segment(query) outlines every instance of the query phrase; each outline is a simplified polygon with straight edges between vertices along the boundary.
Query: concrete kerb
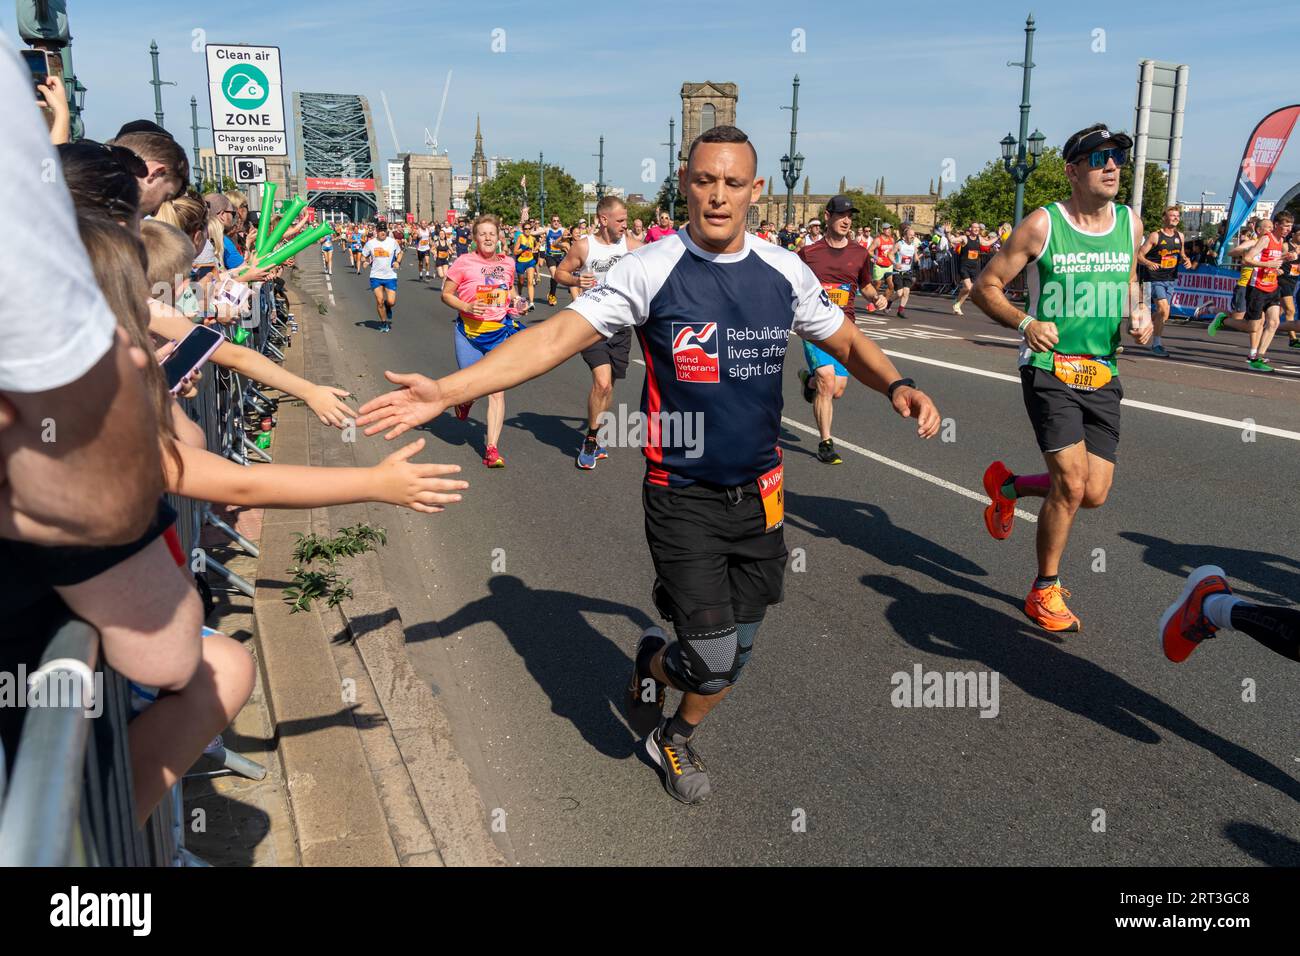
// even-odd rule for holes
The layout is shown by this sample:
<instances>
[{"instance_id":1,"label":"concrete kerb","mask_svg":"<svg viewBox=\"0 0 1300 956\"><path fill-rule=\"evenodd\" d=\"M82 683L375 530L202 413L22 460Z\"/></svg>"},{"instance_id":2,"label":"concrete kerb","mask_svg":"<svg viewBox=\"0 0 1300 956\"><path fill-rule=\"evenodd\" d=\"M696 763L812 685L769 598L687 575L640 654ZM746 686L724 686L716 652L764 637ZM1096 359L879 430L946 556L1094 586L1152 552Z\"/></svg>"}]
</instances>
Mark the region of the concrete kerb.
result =
<instances>
[{"instance_id":1,"label":"concrete kerb","mask_svg":"<svg viewBox=\"0 0 1300 956\"><path fill-rule=\"evenodd\" d=\"M340 561L341 576L350 579L353 596L339 608L341 627L350 638L367 680L357 682L372 687L394 748L377 744L382 735L363 730L369 760L390 817L408 824L394 829L394 839L405 865L429 865L435 856L447 865L502 865L505 861L490 835L487 816L468 767L455 748L449 721L428 685L419 677L406 654L404 624L384 578L378 557L371 553ZM366 504L314 510L311 529L319 533L364 521L381 526L385 522ZM315 381L333 382L329 348L316 321L300 322L304 332L304 357ZM311 464L357 465L353 443L331 442L311 447ZM414 835L410 825L416 823L412 798L416 801L435 845L425 849L425 841ZM402 769L408 778L403 782L396 769ZM348 670L346 663L340 663L340 672ZM292 304L297 290L290 287Z\"/></svg>"},{"instance_id":2,"label":"concrete kerb","mask_svg":"<svg viewBox=\"0 0 1300 956\"><path fill-rule=\"evenodd\" d=\"M292 614L282 595L296 542L294 534L310 532L311 511L266 511L254 607L259 664L277 742L277 751L288 792L303 865L397 865L401 862L352 711L356 708L344 701L342 679L331 652L330 637L318 611ZM300 454L306 459L311 427L319 425L305 405L281 403L273 451L280 462ZM301 375L303 364L302 348L290 348L286 356L286 369Z\"/></svg>"}]
</instances>

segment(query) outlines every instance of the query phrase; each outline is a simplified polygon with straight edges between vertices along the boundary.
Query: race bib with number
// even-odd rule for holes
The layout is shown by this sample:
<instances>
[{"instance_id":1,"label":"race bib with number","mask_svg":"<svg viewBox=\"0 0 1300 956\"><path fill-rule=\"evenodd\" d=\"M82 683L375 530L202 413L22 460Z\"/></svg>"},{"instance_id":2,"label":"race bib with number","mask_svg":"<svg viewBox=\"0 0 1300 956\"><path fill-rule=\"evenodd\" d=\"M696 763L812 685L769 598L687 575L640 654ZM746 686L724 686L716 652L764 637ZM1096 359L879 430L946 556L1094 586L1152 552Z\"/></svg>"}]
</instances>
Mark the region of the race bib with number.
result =
<instances>
[{"instance_id":1,"label":"race bib with number","mask_svg":"<svg viewBox=\"0 0 1300 956\"><path fill-rule=\"evenodd\" d=\"M822 286L826 293L831 303L842 308L849 306L853 299L853 290L851 284L843 284L827 283L823 282Z\"/></svg>"},{"instance_id":2,"label":"race bib with number","mask_svg":"<svg viewBox=\"0 0 1300 956\"><path fill-rule=\"evenodd\" d=\"M1172 253L1168 253L1161 256L1160 263L1161 270L1175 268L1178 262L1178 258L1176 254Z\"/></svg>"},{"instance_id":3,"label":"race bib with number","mask_svg":"<svg viewBox=\"0 0 1300 956\"><path fill-rule=\"evenodd\" d=\"M1065 355L1053 353L1054 375L1070 388L1082 391L1094 391L1106 385L1112 378L1111 369L1105 360L1093 356L1081 355Z\"/></svg>"},{"instance_id":4,"label":"race bib with number","mask_svg":"<svg viewBox=\"0 0 1300 956\"><path fill-rule=\"evenodd\" d=\"M758 485L764 509L766 523L765 532L771 532L783 526L784 511L783 464L779 462L776 467L758 478Z\"/></svg>"},{"instance_id":5,"label":"race bib with number","mask_svg":"<svg viewBox=\"0 0 1300 956\"><path fill-rule=\"evenodd\" d=\"M505 286L487 285L479 285L476 289L475 301L488 307L501 308L506 308L508 304L508 290Z\"/></svg>"}]
</instances>

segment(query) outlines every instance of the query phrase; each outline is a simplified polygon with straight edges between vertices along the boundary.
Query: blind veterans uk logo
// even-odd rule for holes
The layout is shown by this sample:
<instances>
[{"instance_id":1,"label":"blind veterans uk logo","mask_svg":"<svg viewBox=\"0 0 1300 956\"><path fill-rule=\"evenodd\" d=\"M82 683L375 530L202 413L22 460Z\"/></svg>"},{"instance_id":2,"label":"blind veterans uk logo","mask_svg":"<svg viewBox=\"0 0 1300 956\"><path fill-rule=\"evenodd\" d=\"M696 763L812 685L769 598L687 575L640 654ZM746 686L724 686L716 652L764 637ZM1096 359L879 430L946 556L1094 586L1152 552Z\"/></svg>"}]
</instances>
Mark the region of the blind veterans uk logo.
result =
<instances>
[{"instance_id":1,"label":"blind veterans uk logo","mask_svg":"<svg viewBox=\"0 0 1300 956\"><path fill-rule=\"evenodd\" d=\"M674 322L672 326L673 335L672 352L678 381L716 383L720 381L719 368L719 349L716 323L693 324Z\"/></svg>"}]
</instances>

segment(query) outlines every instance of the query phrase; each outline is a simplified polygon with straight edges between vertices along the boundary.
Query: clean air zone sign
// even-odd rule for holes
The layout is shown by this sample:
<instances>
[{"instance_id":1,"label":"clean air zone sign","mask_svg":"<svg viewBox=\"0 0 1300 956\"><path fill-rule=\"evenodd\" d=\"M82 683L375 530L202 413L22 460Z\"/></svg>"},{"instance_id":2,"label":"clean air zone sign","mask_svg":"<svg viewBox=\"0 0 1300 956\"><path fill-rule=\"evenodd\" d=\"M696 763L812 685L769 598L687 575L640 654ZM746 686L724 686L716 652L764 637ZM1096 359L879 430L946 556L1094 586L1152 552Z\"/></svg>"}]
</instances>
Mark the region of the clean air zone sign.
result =
<instances>
[{"instance_id":1,"label":"clean air zone sign","mask_svg":"<svg viewBox=\"0 0 1300 956\"><path fill-rule=\"evenodd\" d=\"M214 150L217 155L252 156L288 156L279 48L230 44L207 44L205 50L207 63Z\"/></svg>"}]
</instances>

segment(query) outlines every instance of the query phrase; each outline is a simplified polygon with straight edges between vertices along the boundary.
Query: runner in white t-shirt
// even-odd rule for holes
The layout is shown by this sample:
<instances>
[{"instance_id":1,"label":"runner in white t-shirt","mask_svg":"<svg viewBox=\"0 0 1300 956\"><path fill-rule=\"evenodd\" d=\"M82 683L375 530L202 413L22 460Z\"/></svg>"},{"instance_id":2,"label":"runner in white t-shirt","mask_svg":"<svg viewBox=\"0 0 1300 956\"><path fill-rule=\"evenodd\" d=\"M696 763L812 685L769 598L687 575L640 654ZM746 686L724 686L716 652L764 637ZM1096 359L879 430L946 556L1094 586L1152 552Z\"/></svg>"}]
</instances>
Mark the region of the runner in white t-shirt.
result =
<instances>
[{"instance_id":1,"label":"runner in white t-shirt","mask_svg":"<svg viewBox=\"0 0 1300 956\"><path fill-rule=\"evenodd\" d=\"M430 230L427 223L421 222L416 231L416 244L418 259L419 279L429 278L429 260L432 243Z\"/></svg>"},{"instance_id":2,"label":"runner in white t-shirt","mask_svg":"<svg viewBox=\"0 0 1300 956\"><path fill-rule=\"evenodd\" d=\"M915 276L914 267L918 250L914 230L911 225L903 225L901 237L894 247L892 257L894 286L898 296L897 314L899 318L905 318L904 310L910 294L910 289Z\"/></svg>"},{"instance_id":3,"label":"runner in white t-shirt","mask_svg":"<svg viewBox=\"0 0 1300 956\"><path fill-rule=\"evenodd\" d=\"M397 268L400 264L402 256L400 243L389 234L387 224L381 221L376 228L375 237L368 241L361 251L370 268L370 287L374 292L377 312L383 332L391 332L393 311L397 297Z\"/></svg>"}]
</instances>

